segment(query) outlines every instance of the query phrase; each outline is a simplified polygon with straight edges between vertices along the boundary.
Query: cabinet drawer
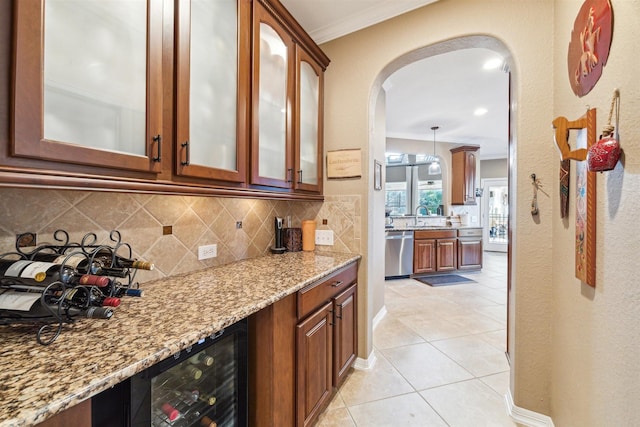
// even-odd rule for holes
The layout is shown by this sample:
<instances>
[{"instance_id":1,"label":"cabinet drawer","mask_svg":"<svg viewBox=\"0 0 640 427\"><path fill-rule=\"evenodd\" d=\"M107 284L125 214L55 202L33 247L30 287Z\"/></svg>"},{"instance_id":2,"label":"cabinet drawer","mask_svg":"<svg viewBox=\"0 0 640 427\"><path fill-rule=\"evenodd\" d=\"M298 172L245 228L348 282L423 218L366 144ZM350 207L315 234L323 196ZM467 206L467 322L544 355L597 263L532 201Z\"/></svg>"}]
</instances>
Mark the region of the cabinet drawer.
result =
<instances>
[{"instance_id":1,"label":"cabinet drawer","mask_svg":"<svg viewBox=\"0 0 640 427\"><path fill-rule=\"evenodd\" d=\"M297 298L297 313L298 319L302 319L322 304L347 288L357 280L357 263L353 263L341 269L298 291Z\"/></svg>"},{"instance_id":2,"label":"cabinet drawer","mask_svg":"<svg viewBox=\"0 0 640 427\"><path fill-rule=\"evenodd\" d=\"M458 229L458 237L482 237L482 228L469 228L467 229Z\"/></svg>"},{"instance_id":3,"label":"cabinet drawer","mask_svg":"<svg viewBox=\"0 0 640 427\"><path fill-rule=\"evenodd\" d=\"M456 238L456 229L441 229L437 230L414 230L414 240L423 239L433 239L452 238Z\"/></svg>"}]
</instances>

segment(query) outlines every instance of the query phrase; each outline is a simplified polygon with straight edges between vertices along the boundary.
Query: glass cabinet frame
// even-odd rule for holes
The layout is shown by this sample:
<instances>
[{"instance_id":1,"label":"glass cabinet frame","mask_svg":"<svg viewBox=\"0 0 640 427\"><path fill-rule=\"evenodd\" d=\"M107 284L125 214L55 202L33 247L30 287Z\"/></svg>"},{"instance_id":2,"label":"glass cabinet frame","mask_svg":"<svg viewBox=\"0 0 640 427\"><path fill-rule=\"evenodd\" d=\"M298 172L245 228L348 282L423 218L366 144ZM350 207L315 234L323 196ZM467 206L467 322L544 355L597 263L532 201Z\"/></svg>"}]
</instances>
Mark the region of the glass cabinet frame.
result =
<instances>
[{"instance_id":1,"label":"glass cabinet frame","mask_svg":"<svg viewBox=\"0 0 640 427\"><path fill-rule=\"evenodd\" d=\"M236 130L235 159L235 168L226 169L207 166L193 161L191 157L190 120L191 41L191 0L176 2L176 27L175 31L176 45L176 121L175 169L177 175L197 177L242 183L246 181L247 147L250 110L249 94L251 81L250 68L250 32L242 30L251 26L251 0L237 0L236 4L237 12L237 38L236 43L237 63L222 65L228 67L234 67L237 71L237 80L236 91L237 97L236 110L232 112L224 112L235 114ZM215 141L216 135L212 135L211 140Z\"/></svg>"},{"instance_id":2,"label":"glass cabinet frame","mask_svg":"<svg viewBox=\"0 0 640 427\"><path fill-rule=\"evenodd\" d=\"M44 32L45 0L14 2L14 80L12 98L12 123L10 147L10 155L17 157L50 160L67 163L157 173L161 172L162 163L162 67L162 0L147 0L146 70L145 133L143 155L97 148L86 145L75 144L69 141L57 141L44 138Z\"/></svg>"}]
</instances>

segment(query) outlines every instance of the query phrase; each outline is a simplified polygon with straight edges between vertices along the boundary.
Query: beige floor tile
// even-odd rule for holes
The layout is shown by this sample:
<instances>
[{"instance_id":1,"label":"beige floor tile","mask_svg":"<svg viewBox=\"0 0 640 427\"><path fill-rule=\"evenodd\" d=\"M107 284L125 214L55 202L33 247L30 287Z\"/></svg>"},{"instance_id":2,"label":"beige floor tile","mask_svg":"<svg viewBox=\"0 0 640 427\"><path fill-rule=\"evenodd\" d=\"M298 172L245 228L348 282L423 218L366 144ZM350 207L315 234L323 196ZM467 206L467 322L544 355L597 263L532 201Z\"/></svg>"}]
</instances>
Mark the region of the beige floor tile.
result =
<instances>
[{"instance_id":1,"label":"beige floor tile","mask_svg":"<svg viewBox=\"0 0 640 427\"><path fill-rule=\"evenodd\" d=\"M508 371L483 377L478 379L494 390L501 396L503 396L509 392L510 375Z\"/></svg>"},{"instance_id":2,"label":"beige floor tile","mask_svg":"<svg viewBox=\"0 0 640 427\"><path fill-rule=\"evenodd\" d=\"M425 340L401 322L392 314L387 314L378 325L374 331L373 338L376 348L381 349L391 348L424 342Z\"/></svg>"},{"instance_id":3,"label":"beige floor tile","mask_svg":"<svg viewBox=\"0 0 640 427\"><path fill-rule=\"evenodd\" d=\"M356 425L353 420L347 408L343 407L344 408L328 408L319 418L316 427L355 427Z\"/></svg>"},{"instance_id":4,"label":"beige floor tile","mask_svg":"<svg viewBox=\"0 0 640 427\"><path fill-rule=\"evenodd\" d=\"M427 341L433 341L452 338L504 329L504 325L483 315L468 310L464 315L450 315L427 313L420 313L410 316L400 317L400 321L411 329Z\"/></svg>"},{"instance_id":5,"label":"beige floor tile","mask_svg":"<svg viewBox=\"0 0 640 427\"><path fill-rule=\"evenodd\" d=\"M395 348L381 351L390 362L417 391L446 384L464 380L473 379L473 375L428 343Z\"/></svg>"},{"instance_id":6,"label":"beige floor tile","mask_svg":"<svg viewBox=\"0 0 640 427\"><path fill-rule=\"evenodd\" d=\"M434 409L447 423L451 427L515 427L516 425L507 415L503 397L499 396L494 390L479 380L471 380L426 390L420 393Z\"/></svg>"},{"instance_id":7,"label":"beige floor tile","mask_svg":"<svg viewBox=\"0 0 640 427\"><path fill-rule=\"evenodd\" d=\"M466 336L457 338L432 342L433 345L473 374L478 377L508 371L509 367L504 352L497 349L490 344L475 336Z\"/></svg>"},{"instance_id":8,"label":"beige floor tile","mask_svg":"<svg viewBox=\"0 0 640 427\"><path fill-rule=\"evenodd\" d=\"M319 421L318 426L355 427L414 425L427 427L434 426L514 426L506 414L504 399L509 383L509 369L504 352L506 343L506 254L485 252L483 271L462 273L478 283L432 287L411 279L385 281L385 305L387 313L374 332L373 343L378 359L373 369L366 371L354 371L348 378ZM422 390L419 395L413 390Z\"/></svg>"},{"instance_id":9,"label":"beige floor tile","mask_svg":"<svg viewBox=\"0 0 640 427\"><path fill-rule=\"evenodd\" d=\"M482 306L474 308L473 311L480 314L484 315L498 322L506 328L506 320L507 310L506 305L500 304L496 304L494 305Z\"/></svg>"},{"instance_id":10,"label":"beige floor tile","mask_svg":"<svg viewBox=\"0 0 640 427\"><path fill-rule=\"evenodd\" d=\"M409 384L391 364L386 360L382 354L378 354L376 363L371 370L356 370L351 373L340 389L340 393L345 403L349 407L359 404L372 401L408 393L414 391L413 387Z\"/></svg>"},{"instance_id":11,"label":"beige floor tile","mask_svg":"<svg viewBox=\"0 0 640 427\"><path fill-rule=\"evenodd\" d=\"M447 425L429 405L425 401L417 392L355 406L349 409L354 420L357 426L376 427L406 426L429 427L446 427Z\"/></svg>"},{"instance_id":12,"label":"beige floor tile","mask_svg":"<svg viewBox=\"0 0 640 427\"><path fill-rule=\"evenodd\" d=\"M335 409L347 407L339 391L334 396L329 404L328 409Z\"/></svg>"},{"instance_id":13,"label":"beige floor tile","mask_svg":"<svg viewBox=\"0 0 640 427\"><path fill-rule=\"evenodd\" d=\"M506 352L506 329L490 332L474 335L477 337L490 344L500 351L502 352Z\"/></svg>"}]
</instances>

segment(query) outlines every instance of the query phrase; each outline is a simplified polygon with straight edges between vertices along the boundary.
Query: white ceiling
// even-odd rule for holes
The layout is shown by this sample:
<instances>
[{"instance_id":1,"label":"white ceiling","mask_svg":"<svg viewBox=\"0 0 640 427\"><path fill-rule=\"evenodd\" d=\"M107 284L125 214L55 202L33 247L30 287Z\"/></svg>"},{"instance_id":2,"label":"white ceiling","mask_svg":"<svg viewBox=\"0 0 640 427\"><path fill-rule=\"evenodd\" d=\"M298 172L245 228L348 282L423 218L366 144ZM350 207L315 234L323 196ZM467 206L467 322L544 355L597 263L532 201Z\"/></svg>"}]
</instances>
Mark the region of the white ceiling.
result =
<instances>
[{"instance_id":1,"label":"white ceiling","mask_svg":"<svg viewBox=\"0 0 640 427\"><path fill-rule=\"evenodd\" d=\"M436 141L443 142L480 145L480 159L506 158L508 149L508 74L500 69L484 70L483 65L486 60L498 55L484 47L454 51L430 57L405 66L390 76L383 85L386 90L387 137L394 141L393 147L387 147L396 152L403 149L397 147L398 140L426 140L425 152L429 154L432 150L433 135L432 126L440 126L436 133ZM280 0L317 43L323 43L431 3L438 0ZM473 111L481 107L488 109L484 116L474 116ZM415 142L407 144L406 152L415 152Z\"/></svg>"}]
</instances>

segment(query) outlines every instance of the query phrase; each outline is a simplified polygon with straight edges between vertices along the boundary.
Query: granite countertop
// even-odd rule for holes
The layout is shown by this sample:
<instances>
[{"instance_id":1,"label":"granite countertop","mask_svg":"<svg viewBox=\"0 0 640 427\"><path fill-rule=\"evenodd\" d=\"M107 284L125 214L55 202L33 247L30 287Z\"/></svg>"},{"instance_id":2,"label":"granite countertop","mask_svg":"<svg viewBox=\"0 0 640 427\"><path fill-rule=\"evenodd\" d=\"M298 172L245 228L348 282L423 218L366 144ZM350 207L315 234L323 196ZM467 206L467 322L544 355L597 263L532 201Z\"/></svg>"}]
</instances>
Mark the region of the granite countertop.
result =
<instances>
[{"instance_id":1,"label":"granite countertop","mask_svg":"<svg viewBox=\"0 0 640 427\"><path fill-rule=\"evenodd\" d=\"M145 283L141 287L144 291L144 298L124 297L111 320L85 319L65 325L59 337L50 346L42 346L36 342L37 327L26 325L0 326L0 427L34 425L130 377L198 341L248 316L344 266L359 259L359 255L337 253L294 252L281 255L269 255Z\"/></svg>"}]
</instances>

